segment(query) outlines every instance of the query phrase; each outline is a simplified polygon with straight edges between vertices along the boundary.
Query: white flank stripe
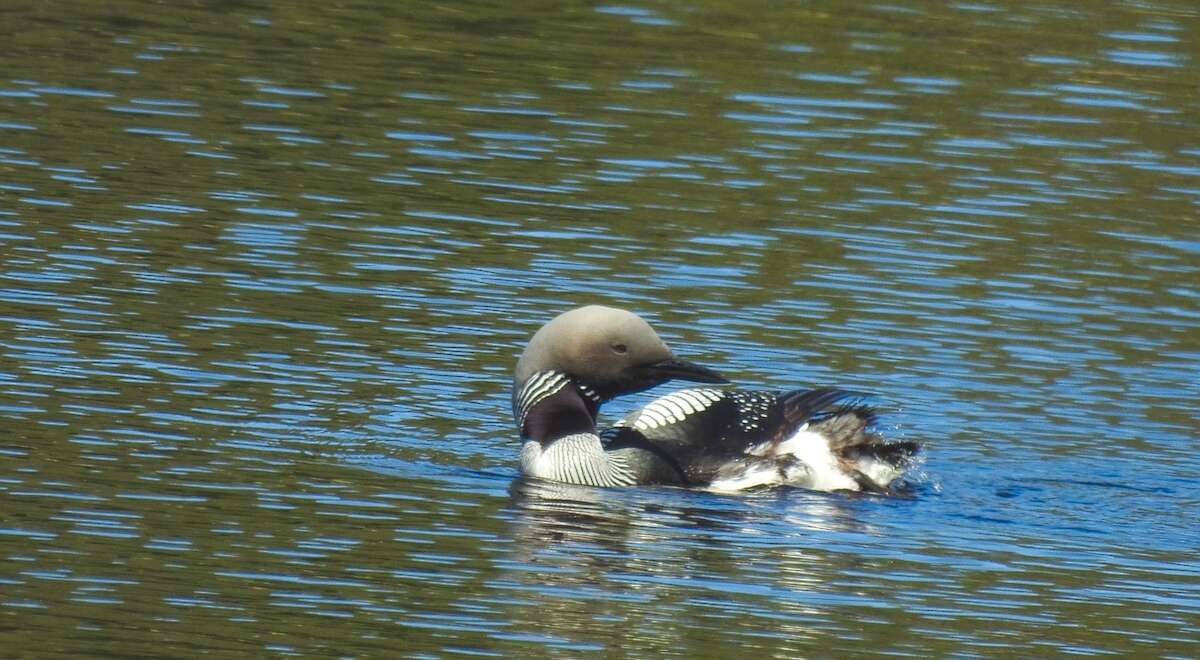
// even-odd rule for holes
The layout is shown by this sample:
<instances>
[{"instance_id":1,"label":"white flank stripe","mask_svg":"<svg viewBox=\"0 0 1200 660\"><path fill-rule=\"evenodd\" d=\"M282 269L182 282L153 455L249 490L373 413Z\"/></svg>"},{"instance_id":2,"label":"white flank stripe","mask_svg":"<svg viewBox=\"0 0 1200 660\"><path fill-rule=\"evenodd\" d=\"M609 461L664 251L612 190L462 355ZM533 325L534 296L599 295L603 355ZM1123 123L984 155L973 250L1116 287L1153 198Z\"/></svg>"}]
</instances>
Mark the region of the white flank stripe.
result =
<instances>
[{"instance_id":1,"label":"white flank stripe","mask_svg":"<svg viewBox=\"0 0 1200 660\"><path fill-rule=\"evenodd\" d=\"M706 490L726 493L739 491L757 487L777 485L783 483L783 476L774 464L766 463L760 463L748 466L738 475L716 480L707 486Z\"/></svg>"}]
</instances>

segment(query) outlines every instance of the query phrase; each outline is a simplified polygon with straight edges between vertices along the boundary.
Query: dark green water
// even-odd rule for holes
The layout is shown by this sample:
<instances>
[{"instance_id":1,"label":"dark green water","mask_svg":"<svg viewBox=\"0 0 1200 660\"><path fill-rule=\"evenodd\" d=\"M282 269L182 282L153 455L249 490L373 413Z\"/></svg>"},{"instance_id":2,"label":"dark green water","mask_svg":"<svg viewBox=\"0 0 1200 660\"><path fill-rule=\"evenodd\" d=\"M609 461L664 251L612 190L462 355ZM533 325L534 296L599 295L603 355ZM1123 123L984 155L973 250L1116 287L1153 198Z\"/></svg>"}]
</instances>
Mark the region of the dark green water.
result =
<instances>
[{"instance_id":1,"label":"dark green water","mask_svg":"<svg viewBox=\"0 0 1200 660\"><path fill-rule=\"evenodd\" d=\"M1198 417L1200 385L1200 83L1194 2L557 4L7 3L0 7L0 479L0 655L7 657L496 657L1195 656L1200 613ZM679 353L748 384L778 387L836 384L880 392L887 434L928 445L905 498L780 491L735 497L668 489L588 490L519 482L508 389L515 356L538 325L564 309L596 301L645 314Z\"/></svg>"}]
</instances>

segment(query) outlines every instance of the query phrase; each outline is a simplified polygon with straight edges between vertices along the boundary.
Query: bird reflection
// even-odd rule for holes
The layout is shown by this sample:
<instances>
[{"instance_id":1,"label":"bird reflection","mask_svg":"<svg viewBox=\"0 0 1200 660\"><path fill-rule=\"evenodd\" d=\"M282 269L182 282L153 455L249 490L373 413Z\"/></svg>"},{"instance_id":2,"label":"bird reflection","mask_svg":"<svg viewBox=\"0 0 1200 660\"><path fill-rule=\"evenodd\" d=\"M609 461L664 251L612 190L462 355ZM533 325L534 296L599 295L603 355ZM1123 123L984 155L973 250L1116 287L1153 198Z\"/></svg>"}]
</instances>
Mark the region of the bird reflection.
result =
<instances>
[{"instance_id":1,"label":"bird reflection","mask_svg":"<svg viewBox=\"0 0 1200 660\"><path fill-rule=\"evenodd\" d=\"M827 618L830 608L861 597L843 590L847 570L870 574L881 559L876 552L860 552L864 548L878 548L888 534L867 521L877 519L877 507L895 505L894 497L784 489L729 495L674 488L605 489L520 478L511 483L506 511L514 543L497 583L536 603L528 622L540 632L574 640L599 617L629 621L630 636L648 635L644 643L657 645L686 644L655 624L641 629L636 623L652 616L666 602L700 616L729 617L730 610L769 611L796 616L794 621L777 624L788 639L801 640L812 638L811 621Z\"/></svg>"},{"instance_id":2,"label":"bird reflection","mask_svg":"<svg viewBox=\"0 0 1200 660\"><path fill-rule=\"evenodd\" d=\"M816 493L799 489L776 489L751 494L723 495L671 488L615 489L595 488L522 477L513 481L509 490L516 539L529 556L556 544L586 544L598 546L622 556L628 555L630 544L686 543L708 548L739 544L769 536L779 540L806 531L872 533L876 531L860 517L862 507L880 496L838 493Z\"/></svg>"},{"instance_id":3,"label":"bird reflection","mask_svg":"<svg viewBox=\"0 0 1200 660\"><path fill-rule=\"evenodd\" d=\"M522 477L513 481L509 489L511 508L514 514L514 536L525 560L534 557L540 549L557 544L593 544L617 553L622 553L635 512L630 509L630 505L603 489Z\"/></svg>"}]
</instances>

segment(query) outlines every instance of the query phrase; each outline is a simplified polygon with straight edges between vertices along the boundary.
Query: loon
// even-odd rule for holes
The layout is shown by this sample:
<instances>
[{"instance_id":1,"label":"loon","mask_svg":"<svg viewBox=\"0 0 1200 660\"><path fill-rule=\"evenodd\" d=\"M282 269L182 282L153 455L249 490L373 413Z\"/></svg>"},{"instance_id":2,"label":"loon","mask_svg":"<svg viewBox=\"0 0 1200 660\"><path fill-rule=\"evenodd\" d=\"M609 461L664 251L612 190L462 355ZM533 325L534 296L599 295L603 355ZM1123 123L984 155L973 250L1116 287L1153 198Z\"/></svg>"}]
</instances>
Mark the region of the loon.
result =
<instances>
[{"instance_id":1,"label":"loon","mask_svg":"<svg viewBox=\"0 0 1200 660\"><path fill-rule=\"evenodd\" d=\"M886 493L911 463L920 446L910 441L887 442L873 430L875 411L860 402L865 394L831 387L785 391L748 390L710 387L730 382L715 371L677 358L646 321L630 311L591 304L565 312L540 327L519 357L513 378L512 409L522 440L520 470L530 477L588 486L674 485L723 492L782 485L827 491L841 490ZM655 399L608 428L598 431L596 421L600 405L622 395L643 391L675 379L710 385L676 391Z\"/></svg>"}]
</instances>

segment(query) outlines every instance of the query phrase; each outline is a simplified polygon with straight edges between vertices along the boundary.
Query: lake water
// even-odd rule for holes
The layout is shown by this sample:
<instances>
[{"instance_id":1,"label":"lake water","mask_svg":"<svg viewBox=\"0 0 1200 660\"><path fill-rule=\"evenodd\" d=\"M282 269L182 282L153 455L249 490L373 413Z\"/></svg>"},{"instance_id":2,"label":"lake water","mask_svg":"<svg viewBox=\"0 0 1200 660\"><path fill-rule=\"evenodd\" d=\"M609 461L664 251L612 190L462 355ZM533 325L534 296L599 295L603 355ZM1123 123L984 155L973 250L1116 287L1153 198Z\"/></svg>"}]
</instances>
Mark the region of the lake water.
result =
<instances>
[{"instance_id":1,"label":"lake water","mask_svg":"<svg viewBox=\"0 0 1200 660\"><path fill-rule=\"evenodd\" d=\"M1111 2L513 3L360 3L10 3L0 10L0 642L4 657L608 657L1065 656L1195 657L1200 625L1200 422L1200 69L1196 3L1180 0ZM584 302L626 306L650 319L676 351L745 385L783 388L833 384L878 392L886 434L926 444L925 460L896 498L781 490L732 497L666 488L598 490L519 481L508 388L517 353L544 320ZM605 408L612 420L645 396Z\"/></svg>"}]
</instances>

